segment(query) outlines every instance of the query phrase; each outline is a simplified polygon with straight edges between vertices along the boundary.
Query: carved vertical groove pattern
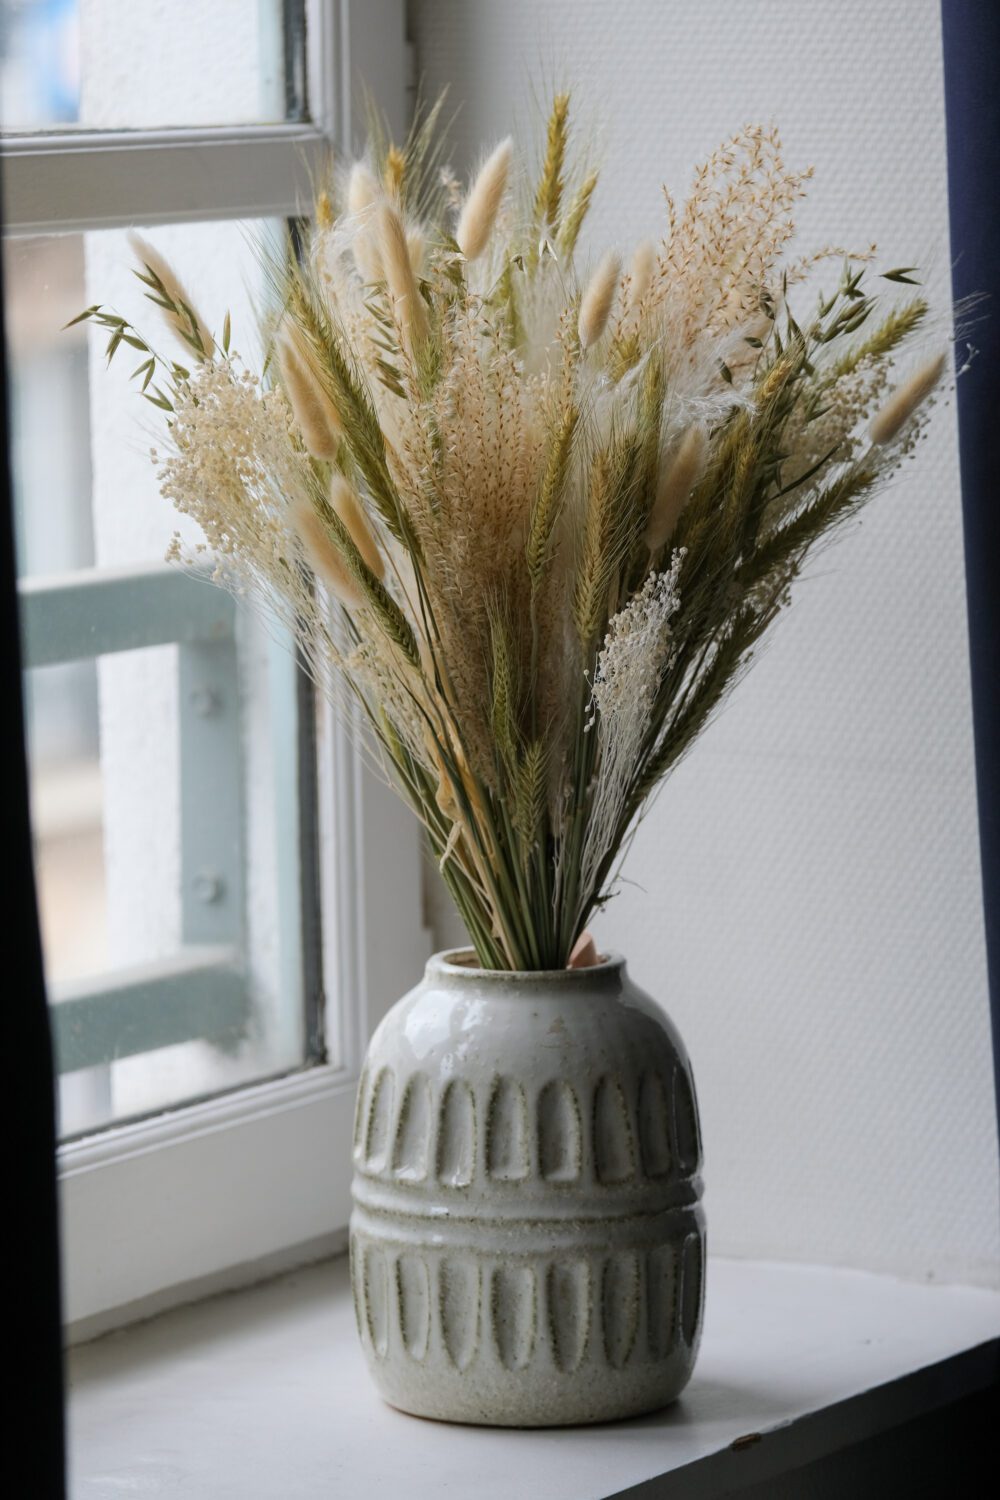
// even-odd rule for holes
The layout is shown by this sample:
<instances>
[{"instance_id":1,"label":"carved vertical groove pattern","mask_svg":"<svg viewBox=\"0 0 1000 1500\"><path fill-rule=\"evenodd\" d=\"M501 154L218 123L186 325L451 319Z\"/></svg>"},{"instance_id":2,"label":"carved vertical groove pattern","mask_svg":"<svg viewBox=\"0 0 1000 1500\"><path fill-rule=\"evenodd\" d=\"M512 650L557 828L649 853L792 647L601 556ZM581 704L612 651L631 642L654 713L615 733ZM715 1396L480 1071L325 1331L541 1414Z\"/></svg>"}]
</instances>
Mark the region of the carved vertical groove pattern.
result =
<instances>
[{"instance_id":1,"label":"carved vertical groove pattern","mask_svg":"<svg viewBox=\"0 0 1000 1500\"><path fill-rule=\"evenodd\" d=\"M641 1156L645 1175L654 1180L666 1176L671 1169L672 1161L670 1111L667 1091L662 1078L658 1072L647 1070L641 1078L639 1092L639 1127Z\"/></svg>"},{"instance_id":2,"label":"carved vertical groove pattern","mask_svg":"<svg viewBox=\"0 0 1000 1500\"><path fill-rule=\"evenodd\" d=\"M436 1174L441 1183L454 1187L465 1187L472 1181L476 1155L476 1119L474 1097L467 1083L460 1079L448 1081L443 1091L438 1128Z\"/></svg>"},{"instance_id":3,"label":"carved vertical groove pattern","mask_svg":"<svg viewBox=\"0 0 1000 1500\"><path fill-rule=\"evenodd\" d=\"M538 1097L537 1118L537 1142L538 1168L541 1178L551 1182L573 1182L580 1178L582 1167L582 1129L579 1103L574 1089L564 1080L552 1080L543 1087Z\"/></svg>"},{"instance_id":4,"label":"carved vertical groove pattern","mask_svg":"<svg viewBox=\"0 0 1000 1500\"><path fill-rule=\"evenodd\" d=\"M556 1261L549 1266L546 1279L548 1323L554 1362L559 1372L570 1373L577 1369L583 1360L589 1339L592 1305L590 1269L585 1260L565 1262Z\"/></svg>"},{"instance_id":5,"label":"carved vertical groove pattern","mask_svg":"<svg viewBox=\"0 0 1000 1500\"><path fill-rule=\"evenodd\" d=\"M419 1362L423 1359L427 1350L430 1327L430 1279L426 1261L418 1255L408 1254L399 1257L396 1262L395 1272L398 1316L402 1342L409 1355Z\"/></svg>"},{"instance_id":6,"label":"carved vertical groove pattern","mask_svg":"<svg viewBox=\"0 0 1000 1500\"><path fill-rule=\"evenodd\" d=\"M654 1359L663 1359L669 1354L677 1339L679 1279L679 1265L676 1247L670 1243L656 1247L650 1254L647 1263L647 1332L650 1356Z\"/></svg>"},{"instance_id":7,"label":"carved vertical groove pattern","mask_svg":"<svg viewBox=\"0 0 1000 1500\"><path fill-rule=\"evenodd\" d=\"M692 1081L686 1069L679 1064L675 1069L674 1083L675 1135L680 1166L682 1171L689 1174L697 1170L700 1162L700 1135Z\"/></svg>"},{"instance_id":8,"label":"carved vertical groove pattern","mask_svg":"<svg viewBox=\"0 0 1000 1500\"><path fill-rule=\"evenodd\" d=\"M605 1355L612 1367L619 1369L624 1366L635 1345L640 1313L640 1279L639 1258L633 1251L609 1257L604 1266L601 1307Z\"/></svg>"},{"instance_id":9,"label":"carved vertical groove pattern","mask_svg":"<svg viewBox=\"0 0 1000 1500\"><path fill-rule=\"evenodd\" d=\"M353 1132L353 1146L356 1157L361 1150L363 1140L365 1121L365 1106L367 1099L368 1077L368 1071L366 1067L362 1072L359 1080L355 1106Z\"/></svg>"},{"instance_id":10,"label":"carved vertical groove pattern","mask_svg":"<svg viewBox=\"0 0 1000 1500\"><path fill-rule=\"evenodd\" d=\"M606 1076L600 1079L595 1092L593 1110L593 1145L596 1175L600 1182L611 1184L624 1182L633 1177L635 1170L635 1156L627 1104L621 1082L616 1078Z\"/></svg>"},{"instance_id":11,"label":"carved vertical groove pattern","mask_svg":"<svg viewBox=\"0 0 1000 1500\"><path fill-rule=\"evenodd\" d=\"M460 1371L467 1369L477 1351L480 1328L480 1266L472 1258L460 1259L456 1257L442 1260L439 1269L440 1322L444 1346L451 1363Z\"/></svg>"},{"instance_id":12,"label":"carved vertical groove pattern","mask_svg":"<svg viewBox=\"0 0 1000 1500\"><path fill-rule=\"evenodd\" d=\"M381 1249L370 1245L365 1247L363 1258L364 1267L362 1281L364 1295L367 1327L373 1348L378 1358L384 1358L388 1349L388 1330L389 1316L386 1256Z\"/></svg>"},{"instance_id":13,"label":"carved vertical groove pattern","mask_svg":"<svg viewBox=\"0 0 1000 1500\"><path fill-rule=\"evenodd\" d=\"M487 1113L485 1148L487 1176L497 1180L518 1180L527 1177L529 1169L527 1108L524 1089L518 1082L506 1077L498 1077L492 1086Z\"/></svg>"},{"instance_id":14,"label":"carved vertical groove pattern","mask_svg":"<svg viewBox=\"0 0 1000 1500\"><path fill-rule=\"evenodd\" d=\"M403 1095L395 1136L393 1151L393 1171L398 1177L413 1181L421 1181L427 1176L430 1146L431 1113L430 1090L426 1077L420 1072L408 1080Z\"/></svg>"},{"instance_id":15,"label":"carved vertical groove pattern","mask_svg":"<svg viewBox=\"0 0 1000 1500\"><path fill-rule=\"evenodd\" d=\"M704 1261L702 1236L690 1233L685 1239L683 1249L682 1288L682 1332L684 1341L689 1347L693 1345L701 1322L704 1298Z\"/></svg>"},{"instance_id":16,"label":"carved vertical groove pattern","mask_svg":"<svg viewBox=\"0 0 1000 1500\"><path fill-rule=\"evenodd\" d=\"M531 1267L523 1266L498 1267L493 1271L491 1289L491 1319L495 1344L501 1362L507 1369L514 1370L524 1368L530 1361L535 1341L537 1316L537 1297L535 1273Z\"/></svg>"},{"instance_id":17,"label":"carved vertical groove pattern","mask_svg":"<svg viewBox=\"0 0 1000 1500\"><path fill-rule=\"evenodd\" d=\"M394 1096L394 1075L388 1067L383 1067L375 1078L368 1112L365 1139L365 1155L369 1168L377 1171L384 1167L391 1137L391 1127Z\"/></svg>"}]
</instances>

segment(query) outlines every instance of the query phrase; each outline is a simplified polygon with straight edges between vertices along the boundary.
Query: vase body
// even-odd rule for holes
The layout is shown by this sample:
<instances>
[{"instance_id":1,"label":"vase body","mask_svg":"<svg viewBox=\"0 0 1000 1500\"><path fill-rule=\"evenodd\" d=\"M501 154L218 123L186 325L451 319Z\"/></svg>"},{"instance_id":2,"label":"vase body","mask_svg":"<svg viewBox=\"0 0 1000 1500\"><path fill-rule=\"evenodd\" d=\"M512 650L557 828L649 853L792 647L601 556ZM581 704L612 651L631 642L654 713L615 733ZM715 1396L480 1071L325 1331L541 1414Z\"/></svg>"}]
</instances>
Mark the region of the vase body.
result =
<instances>
[{"instance_id":1,"label":"vase body","mask_svg":"<svg viewBox=\"0 0 1000 1500\"><path fill-rule=\"evenodd\" d=\"M359 1088L354 1145L351 1275L360 1337L376 1386L390 1404L419 1416L489 1425L530 1426L604 1421L654 1410L675 1398L689 1378L696 1356L703 1314L705 1250L699 1123L690 1065L676 1030L613 957L592 969L508 974L471 968L462 953L431 958L423 981L387 1014L371 1040Z\"/></svg>"}]
</instances>

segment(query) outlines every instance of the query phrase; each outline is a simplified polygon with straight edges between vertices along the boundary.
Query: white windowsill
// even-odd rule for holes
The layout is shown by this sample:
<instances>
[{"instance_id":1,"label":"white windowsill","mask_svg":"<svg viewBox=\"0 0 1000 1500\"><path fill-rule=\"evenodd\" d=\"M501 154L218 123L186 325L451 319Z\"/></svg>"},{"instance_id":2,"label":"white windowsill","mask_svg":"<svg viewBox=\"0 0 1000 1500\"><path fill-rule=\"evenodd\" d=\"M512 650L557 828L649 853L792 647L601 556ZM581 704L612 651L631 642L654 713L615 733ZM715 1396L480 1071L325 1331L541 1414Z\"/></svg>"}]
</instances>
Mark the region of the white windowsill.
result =
<instances>
[{"instance_id":1,"label":"white windowsill","mask_svg":"<svg viewBox=\"0 0 1000 1500\"><path fill-rule=\"evenodd\" d=\"M374 1494L416 1500L444 1495L491 1500L522 1494L537 1500L602 1500L686 1467L683 1493L701 1497L732 1492L732 1486L768 1479L987 1386L994 1377L1000 1324L1000 1293L975 1288L922 1286L870 1274L819 1267L711 1260L705 1336L694 1380L674 1408L635 1421L590 1428L517 1431L451 1426L406 1417L382 1404L370 1384L357 1341L344 1258L175 1312L72 1351L70 1366L71 1500L117 1500L123 1493L202 1500L265 1500Z\"/></svg>"}]
</instances>

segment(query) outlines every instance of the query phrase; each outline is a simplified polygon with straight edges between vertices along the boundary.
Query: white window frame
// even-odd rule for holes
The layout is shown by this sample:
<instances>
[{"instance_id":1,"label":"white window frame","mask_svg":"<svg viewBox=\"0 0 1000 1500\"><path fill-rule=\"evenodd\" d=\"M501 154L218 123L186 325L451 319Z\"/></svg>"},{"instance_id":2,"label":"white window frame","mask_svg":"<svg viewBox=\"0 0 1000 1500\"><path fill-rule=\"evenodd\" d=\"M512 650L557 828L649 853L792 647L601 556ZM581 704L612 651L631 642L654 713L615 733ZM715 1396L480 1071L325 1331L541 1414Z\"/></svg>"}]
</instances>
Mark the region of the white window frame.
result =
<instances>
[{"instance_id":1,"label":"white window frame","mask_svg":"<svg viewBox=\"0 0 1000 1500\"><path fill-rule=\"evenodd\" d=\"M366 1040L383 1013L419 976L430 946L423 913L421 841L416 823L398 800L367 771L344 729L328 713L323 740L334 748L320 763L322 921L329 1053L335 1061L63 1145L59 1156L65 1321L71 1339L87 1336L214 1287L238 1285L263 1273L343 1247L350 1204L350 1141L356 1085ZM4 230L8 236L77 231L130 224L297 215L308 212L310 173L358 134L357 83L362 79L395 122L405 120L408 73L404 0L307 0L310 122L220 129L119 132L71 132L14 137L3 142ZM391 938L378 914L389 911Z\"/></svg>"}]
</instances>

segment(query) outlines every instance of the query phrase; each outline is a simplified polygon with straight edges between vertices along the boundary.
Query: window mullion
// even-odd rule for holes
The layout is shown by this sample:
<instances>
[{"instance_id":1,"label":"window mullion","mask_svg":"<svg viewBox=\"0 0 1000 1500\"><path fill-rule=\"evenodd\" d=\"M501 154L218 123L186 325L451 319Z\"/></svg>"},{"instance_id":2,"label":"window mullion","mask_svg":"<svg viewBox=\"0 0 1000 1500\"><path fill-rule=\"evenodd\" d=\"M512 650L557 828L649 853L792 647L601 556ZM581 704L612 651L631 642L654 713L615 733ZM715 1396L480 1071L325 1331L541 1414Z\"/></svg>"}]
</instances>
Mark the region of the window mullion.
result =
<instances>
[{"instance_id":1,"label":"window mullion","mask_svg":"<svg viewBox=\"0 0 1000 1500\"><path fill-rule=\"evenodd\" d=\"M312 124L209 130L184 130L11 138L2 145L5 232L9 235L32 235L156 223L265 217L290 217L305 212L312 198L311 181L321 170L330 146L324 134Z\"/></svg>"}]
</instances>

